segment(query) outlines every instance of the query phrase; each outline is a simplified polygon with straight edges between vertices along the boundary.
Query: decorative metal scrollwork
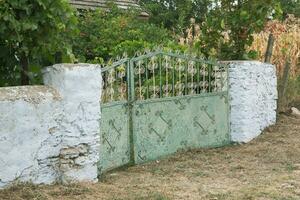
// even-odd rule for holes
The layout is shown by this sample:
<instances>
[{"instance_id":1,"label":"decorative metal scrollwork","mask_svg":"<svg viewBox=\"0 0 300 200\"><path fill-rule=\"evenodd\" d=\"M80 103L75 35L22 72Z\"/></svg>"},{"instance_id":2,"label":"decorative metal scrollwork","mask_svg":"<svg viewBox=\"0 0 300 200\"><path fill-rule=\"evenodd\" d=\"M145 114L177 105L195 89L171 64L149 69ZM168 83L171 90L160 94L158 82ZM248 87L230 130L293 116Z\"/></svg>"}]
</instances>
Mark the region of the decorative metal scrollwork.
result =
<instances>
[{"instance_id":1,"label":"decorative metal scrollwork","mask_svg":"<svg viewBox=\"0 0 300 200\"><path fill-rule=\"evenodd\" d=\"M162 52L151 55L148 51L145 55L139 53L136 58L126 60L124 62L112 63L109 64L107 69L102 72L104 81L103 88L102 102L106 103L116 101L127 100L129 91L134 89L134 94L135 100L157 99L159 98L210 93L227 91L227 72L227 68L217 63L211 63L196 59L195 56L182 55ZM128 67L133 69L132 73L128 74ZM135 80L130 85L126 82L130 80Z\"/></svg>"},{"instance_id":2,"label":"decorative metal scrollwork","mask_svg":"<svg viewBox=\"0 0 300 200\"><path fill-rule=\"evenodd\" d=\"M128 87L126 78L127 74L127 62L121 64L114 67L108 69L103 72L102 71L103 82L102 103L107 103L117 101L127 100L127 95Z\"/></svg>"}]
</instances>

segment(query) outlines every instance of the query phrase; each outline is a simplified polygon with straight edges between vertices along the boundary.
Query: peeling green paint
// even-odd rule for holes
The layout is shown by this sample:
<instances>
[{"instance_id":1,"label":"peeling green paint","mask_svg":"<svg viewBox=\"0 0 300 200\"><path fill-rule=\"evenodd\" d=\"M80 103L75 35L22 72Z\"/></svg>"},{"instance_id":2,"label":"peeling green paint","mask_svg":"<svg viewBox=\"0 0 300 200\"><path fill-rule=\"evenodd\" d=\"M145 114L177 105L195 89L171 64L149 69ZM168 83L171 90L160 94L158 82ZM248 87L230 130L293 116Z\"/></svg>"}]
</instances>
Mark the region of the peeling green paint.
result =
<instances>
[{"instance_id":1,"label":"peeling green paint","mask_svg":"<svg viewBox=\"0 0 300 200\"><path fill-rule=\"evenodd\" d=\"M141 101L134 103L133 114L133 125L135 152L137 152L135 158L135 162L139 163L160 158L160 157L169 155L181 149L185 149L205 147L215 147L222 146L229 143L229 134L227 108L227 104L219 94L201 96L201 95L177 97L173 97L163 100Z\"/></svg>"},{"instance_id":2,"label":"peeling green paint","mask_svg":"<svg viewBox=\"0 0 300 200\"><path fill-rule=\"evenodd\" d=\"M100 146L100 156L99 169L100 173L125 165L130 162L130 153L129 132L129 128L128 111L127 102L120 102L116 103L112 103L104 105L101 109L102 115L100 125L101 129L100 140L101 141Z\"/></svg>"},{"instance_id":3,"label":"peeling green paint","mask_svg":"<svg viewBox=\"0 0 300 200\"><path fill-rule=\"evenodd\" d=\"M99 166L100 173L128 164L142 163L172 154L179 150L207 147L219 147L230 143L229 128L228 81L228 69L218 64L200 60L190 56L159 52L154 52L130 59L125 58L103 69L104 89L104 96L102 105L100 161ZM126 74L121 70L126 66ZM124 90L128 94L120 93ZM148 80L152 81L150 86ZM178 82L181 86L177 88ZM141 75L145 75L144 79Z\"/></svg>"}]
</instances>

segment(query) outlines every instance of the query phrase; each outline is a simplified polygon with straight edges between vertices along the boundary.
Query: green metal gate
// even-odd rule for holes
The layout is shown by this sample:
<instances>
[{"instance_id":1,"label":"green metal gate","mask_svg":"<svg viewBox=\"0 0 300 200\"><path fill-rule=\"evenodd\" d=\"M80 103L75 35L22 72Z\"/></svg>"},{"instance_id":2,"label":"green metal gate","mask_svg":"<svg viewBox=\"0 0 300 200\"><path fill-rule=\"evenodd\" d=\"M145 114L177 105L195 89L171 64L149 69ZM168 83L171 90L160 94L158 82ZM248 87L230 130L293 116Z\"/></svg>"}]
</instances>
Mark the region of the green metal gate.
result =
<instances>
[{"instance_id":1,"label":"green metal gate","mask_svg":"<svg viewBox=\"0 0 300 200\"><path fill-rule=\"evenodd\" d=\"M102 70L103 82L101 133L100 161L99 166L100 173L128 164L140 163L156 159L173 153L181 149L222 146L229 143L229 122L228 115L229 111L228 100L228 70L226 66L216 63L198 59L193 56L162 52L152 52L129 59L123 59Z\"/></svg>"}]
</instances>

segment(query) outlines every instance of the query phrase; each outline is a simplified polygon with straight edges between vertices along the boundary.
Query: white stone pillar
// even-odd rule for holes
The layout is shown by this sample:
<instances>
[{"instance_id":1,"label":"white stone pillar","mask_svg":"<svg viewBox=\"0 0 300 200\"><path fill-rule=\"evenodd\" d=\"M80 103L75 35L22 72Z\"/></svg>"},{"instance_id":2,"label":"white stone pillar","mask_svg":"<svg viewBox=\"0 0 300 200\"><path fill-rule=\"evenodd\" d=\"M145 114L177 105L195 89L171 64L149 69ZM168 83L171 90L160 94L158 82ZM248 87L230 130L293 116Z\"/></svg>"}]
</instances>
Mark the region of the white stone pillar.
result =
<instances>
[{"instance_id":1,"label":"white stone pillar","mask_svg":"<svg viewBox=\"0 0 300 200\"><path fill-rule=\"evenodd\" d=\"M88 64L58 64L47 68L44 72L44 83L55 88L60 94L62 98L62 107L63 111L61 116L57 119L62 137L62 142L60 152L60 160L59 171L62 183L67 183L79 181L83 181L96 182L98 173L97 166L99 158L99 142L100 138L99 134L100 128L100 107L101 87L102 79L100 66Z\"/></svg>"},{"instance_id":2,"label":"white stone pillar","mask_svg":"<svg viewBox=\"0 0 300 200\"><path fill-rule=\"evenodd\" d=\"M257 61L229 61L229 92L231 112L230 115L231 127L231 137L233 142L243 143L248 142L262 133L265 128L276 123L277 92L277 84L276 69L274 65L259 62Z\"/></svg>"}]
</instances>

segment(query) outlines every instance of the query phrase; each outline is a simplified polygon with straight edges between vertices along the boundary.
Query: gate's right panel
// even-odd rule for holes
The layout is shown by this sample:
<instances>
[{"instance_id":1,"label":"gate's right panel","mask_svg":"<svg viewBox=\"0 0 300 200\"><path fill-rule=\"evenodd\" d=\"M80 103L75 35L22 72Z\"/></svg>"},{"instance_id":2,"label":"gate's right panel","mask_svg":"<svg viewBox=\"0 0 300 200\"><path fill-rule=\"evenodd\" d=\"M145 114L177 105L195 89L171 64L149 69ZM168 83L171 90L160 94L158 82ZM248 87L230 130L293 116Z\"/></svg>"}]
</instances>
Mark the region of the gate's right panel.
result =
<instances>
[{"instance_id":1,"label":"gate's right panel","mask_svg":"<svg viewBox=\"0 0 300 200\"><path fill-rule=\"evenodd\" d=\"M132 115L135 161L138 163L156 159L163 156L169 155L181 149L222 146L229 143L228 101L227 86L227 68L215 62L204 61L189 55L157 52L148 54L132 59L131 66L133 68L134 96Z\"/></svg>"},{"instance_id":2,"label":"gate's right panel","mask_svg":"<svg viewBox=\"0 0 300 200\"><path fill-rule=\"evenodd\" d=\"M229 143L228 106L226 92L222 94L202 96L201 95L191 96L175 97L145 101L139 101L135 103L133 111L133 125L135 140L135 159L137 163L153 160L163 156L169 155L181 149L197 148L202 147L215 147L224 145Z\"/></svg>"}]
</instances>

